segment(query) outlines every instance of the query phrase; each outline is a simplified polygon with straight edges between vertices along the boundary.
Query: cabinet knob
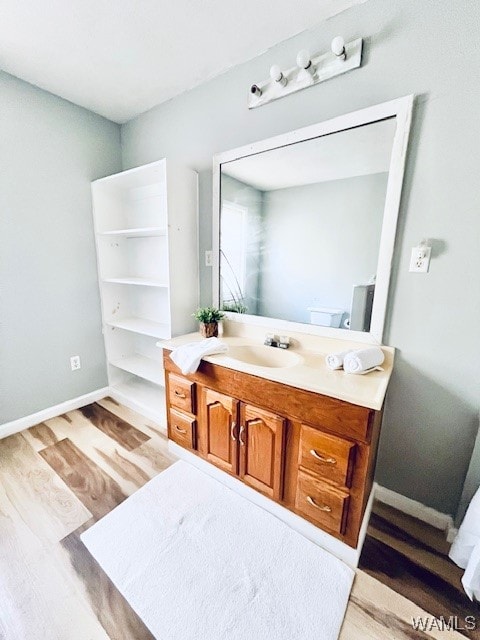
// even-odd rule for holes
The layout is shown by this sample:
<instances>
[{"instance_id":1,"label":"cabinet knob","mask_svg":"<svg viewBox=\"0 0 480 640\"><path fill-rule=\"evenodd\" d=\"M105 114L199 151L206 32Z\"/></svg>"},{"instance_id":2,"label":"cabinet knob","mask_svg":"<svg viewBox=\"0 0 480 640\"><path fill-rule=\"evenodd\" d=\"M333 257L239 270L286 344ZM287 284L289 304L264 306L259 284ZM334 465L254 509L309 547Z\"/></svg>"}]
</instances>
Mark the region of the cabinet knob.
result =
<instances>
[{"instance_id":1,"label":"cabinet knob","mask_svg":"<svg viewBox=\"0 0 480 640\"><path fill-rule=\"evenodd\" d=\"M337 462L335 458L330 457L326 457L320 454L315 450L311 448L310 453L310 454L315 458L327 464L335 465Z\"/></svg>"},{"instance_id":2,"label":"cabinet knob","mask_svg":"<svg viewBox=\"0 0 480 640\"><path fill-rule=\"evenodd\" d=\"M175 425L175 430L180 433L182 434L186 434L188 430L180 428L178 425Z\"/></svg>"},{"instance_id":3,"label":"cabinet knob","mask_svg":"<svg viewBox=\"0 0 480 640\"><path fill-rule=\"evenodd\" d=\"M176 388L174 391L175 396L185 399L186 397L185 393L179 392Z\"/></svg>"},{"instance_id":4,"label":"cabinet knob","mask_svg":"<svg viewBox=\"0 0 480 640\"><path fill-rule=\"evenodd\" d=\"M315 500L315 499L310 496L307 496L306 499L307 502L319 510L325 512L330 512L333 510L327 505L319 505Z\"/></svg>"}]
</instances>

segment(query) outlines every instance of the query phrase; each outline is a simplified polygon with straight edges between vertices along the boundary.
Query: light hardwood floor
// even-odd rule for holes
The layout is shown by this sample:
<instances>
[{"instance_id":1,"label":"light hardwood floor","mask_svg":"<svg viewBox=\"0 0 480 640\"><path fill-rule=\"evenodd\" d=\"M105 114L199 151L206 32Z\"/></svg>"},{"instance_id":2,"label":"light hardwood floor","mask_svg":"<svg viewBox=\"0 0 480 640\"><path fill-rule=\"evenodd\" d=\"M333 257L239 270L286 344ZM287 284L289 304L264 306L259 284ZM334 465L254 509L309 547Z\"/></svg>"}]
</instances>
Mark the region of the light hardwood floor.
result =
<instances>
[{"instance_id":1,"label":"light hardwood floor","mask_svg":"<svg viewBox=\"0 0 480 640\"><path fill-rule=\"evenodd\" d=\"M48 421L0 441L0 640L151 640L151 634L87 551L80 540L80 534L153 477L174 462L175 458L168 452L166 439L155 424L110 399L104 400ZM344 640L435 638L463 638L454 631L414 631L411 618L427 617L427 612L359 569L356 576L340 638Z\"/></svg>"}]
</instances>

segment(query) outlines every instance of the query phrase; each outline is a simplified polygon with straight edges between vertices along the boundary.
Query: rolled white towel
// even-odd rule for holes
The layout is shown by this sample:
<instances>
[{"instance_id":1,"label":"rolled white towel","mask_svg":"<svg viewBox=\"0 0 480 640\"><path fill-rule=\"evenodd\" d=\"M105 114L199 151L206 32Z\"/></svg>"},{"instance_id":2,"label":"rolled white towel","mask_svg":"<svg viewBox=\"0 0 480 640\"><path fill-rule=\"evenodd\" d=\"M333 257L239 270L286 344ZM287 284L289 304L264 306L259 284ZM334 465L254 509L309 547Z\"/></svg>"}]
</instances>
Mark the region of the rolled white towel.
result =
<instances>
[{"instance_id":1,"label":"rolled white towel","mask_svg":"<svg viewBox=\"0 0 480 640\"><path fill-rule=\"evenodd\" d=\"M345 356L343 365L345 372L355 374L364 374L376 369L384 362L385 358L383 351L380 347L370 347L353 351L352 351Z\"/></svg>"},{"instance_id":2,"label":"rolled white towel","mask_svg":"<svg viewBox=\"0 0 480 640\"><path fill-rule=\"evenodd\" d=\"M475 599L480 601L480 487L475 494L468 508L463 521L459 528L458 533L453 543L449 552L449 557L460 567L465 569L462 581L465 591L471 600Z\"/></svg>"},{"instance_id":3,"label":"rolled white towel","mask_svg":"<svg viewBox=\"0 0 480 640\"><path fill-rule=\"evenodd\" d=\"M203 356L223 353L228 350L228 346L216 337L212 337L201 341L189 343L181 346L171 352L170 357L175 364L179 367L184 375L194 373L198 368Z\"/></svg>"},{"instance_id":4,"label":"rolled white towel","mask_svg":"<svg viewBox=\"0 0 480 640\"><path fill-rule=\"evenodd\" d=\"M344 364L344 360L347 354L348 354L352 351L347 349L346 351L334 353L330 354L325 357L325 361L328 368L332 370L337 370L342 368Z\"/></svg>"}]
</instances>

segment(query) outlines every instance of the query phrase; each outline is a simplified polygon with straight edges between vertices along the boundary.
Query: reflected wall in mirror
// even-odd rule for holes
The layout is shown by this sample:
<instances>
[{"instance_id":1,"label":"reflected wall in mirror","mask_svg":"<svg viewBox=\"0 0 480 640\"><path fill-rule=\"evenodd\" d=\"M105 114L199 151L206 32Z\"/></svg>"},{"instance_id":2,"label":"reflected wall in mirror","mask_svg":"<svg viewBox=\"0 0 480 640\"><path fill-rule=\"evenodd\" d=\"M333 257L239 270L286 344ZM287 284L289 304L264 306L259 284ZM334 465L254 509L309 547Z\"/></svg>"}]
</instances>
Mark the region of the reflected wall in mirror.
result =
<instances>
[{"instance_id":1,"label":"reflected wall in mirror","mask_svg":"<svg viewBox=\"0 0 480 640\"><path fill-rule=\"evenodd\" d=\"M381 340L387 292L411 107L411 99L405 99L408 118L391 107L363 119L343 117L344 125L320 127L318 135L313 135L315 127L306 128L304 139L299 131L294 140L279 144L279 138L246 148L219 156L216 175L218 194L217 206L218 264L216 291L220 306L227 311L340 331L370 333Z\"/></svg>"}]
</instances>

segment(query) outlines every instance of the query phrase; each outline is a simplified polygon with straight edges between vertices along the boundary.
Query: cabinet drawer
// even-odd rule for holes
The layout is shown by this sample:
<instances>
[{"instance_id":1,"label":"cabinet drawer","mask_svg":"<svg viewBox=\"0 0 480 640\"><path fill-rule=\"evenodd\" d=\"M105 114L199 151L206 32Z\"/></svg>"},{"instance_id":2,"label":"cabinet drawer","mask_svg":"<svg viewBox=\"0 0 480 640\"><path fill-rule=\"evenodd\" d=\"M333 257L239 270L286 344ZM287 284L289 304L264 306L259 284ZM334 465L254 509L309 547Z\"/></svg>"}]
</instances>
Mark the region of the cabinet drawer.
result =
<instances>
[{"instance_id":1,"label":"cabinet drawer","mask_svg":"<svg viewBox=\"0 0 480 640\"><path fill-rule=\"evenodd\" d=\"M326 484L320 480L314 478L300 471L298 475L298 482L295 503L296 510L313 522L334 532L342 534L345 528L349 499L349 495L341 491Z\"/></svg>"},{"instance_id":2,"label":"cabinet drawer","mask_svg":"<svg viewBox=\"0 0 480 640\"><path fill-rule=\"evenodd\" d=\"M171 408L170 412L169 437L182 447L192 449L196 449L196 419L192 416L187 416Z\"/></svg>"},{"instance_id":3,"label":"cabinet drawer","mask_svg":"<svg viewBox=\"0 0 480 640\"><path fill-rule=\"evenodd\" d=\"M351 479L354 463L355 451L356 446L353 442L329 435L305 425L301 426L298 466L308 470L320 477L340 485L350 487Z\"/></svg>"},{"instance_id":4,"label":"cabinet drawer","mask_svg":"<svg viewBox=\"0 0 480 640\"><path fill-rule=\"evenodd\" d=\"M170 373L168 378L169 380L169 403L170 405L181 409L190 413L195 413L194 400L194 389L195 383L174 374Z\"/></svg>"}]
</instances>

